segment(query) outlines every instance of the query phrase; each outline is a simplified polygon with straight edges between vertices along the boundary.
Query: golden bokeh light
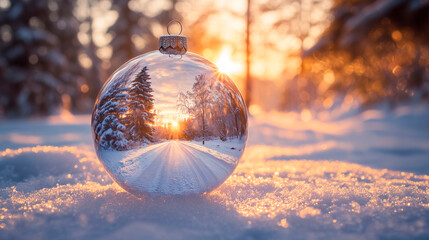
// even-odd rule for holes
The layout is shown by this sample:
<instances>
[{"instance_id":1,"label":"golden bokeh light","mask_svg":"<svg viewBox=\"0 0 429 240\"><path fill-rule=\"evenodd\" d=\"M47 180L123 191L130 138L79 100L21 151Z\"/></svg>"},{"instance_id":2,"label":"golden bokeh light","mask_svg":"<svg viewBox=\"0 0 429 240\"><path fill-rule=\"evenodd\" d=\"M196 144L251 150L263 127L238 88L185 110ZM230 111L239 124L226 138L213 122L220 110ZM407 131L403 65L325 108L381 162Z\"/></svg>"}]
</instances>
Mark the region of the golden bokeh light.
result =
<instances>
[{"instance_id":1,"label":"golden bokeh light","mask_svg":"<svg viewBox=\"0 0 429 240\"><path fill-rule=\"evenodd\" d=\"M260 106L256 104L253 104L249 106L249 110L250 114L255 115L257 115L261 113L262 111L262 110Z\"/></svg>"},{"instance_id":2,"label":"golden bokeh light","mask_svg":"<svg viewBox=\"0 0 429 240\"><path fill-rule=\"evenodd\" d=\"M312 119L312 115L310 111L311 110L305 109L301 111L301 117L302 121L307 122L311 120Z\"/></svg>"}]
</instances>

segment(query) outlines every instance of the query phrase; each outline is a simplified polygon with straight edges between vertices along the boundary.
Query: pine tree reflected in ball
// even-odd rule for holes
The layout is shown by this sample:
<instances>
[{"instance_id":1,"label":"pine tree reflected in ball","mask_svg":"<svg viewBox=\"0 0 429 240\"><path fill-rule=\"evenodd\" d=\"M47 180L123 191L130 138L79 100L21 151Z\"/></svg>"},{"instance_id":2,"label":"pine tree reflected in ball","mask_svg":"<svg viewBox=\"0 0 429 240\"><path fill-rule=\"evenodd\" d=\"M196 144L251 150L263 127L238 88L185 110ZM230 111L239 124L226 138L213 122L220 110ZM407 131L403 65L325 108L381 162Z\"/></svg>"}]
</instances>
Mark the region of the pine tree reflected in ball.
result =
<instances>
[{"instance_id":1,"label":"pine tree reflected in ball","mask_svg":"<svg viewBox=\"0 0 429 240\"><path fill-rule=\"evenodd\" d=\"M184 195L208 192L219 186L231 175L244 151L247 135L247 113L242 97L230 78L219 71L213 63L193 53L184 53L178 44L171 46L167 42L167 47L160 45L160 50L145 54L131 60L122 66L109 78L99 94L92 116L92 129L95 147L98 156L110 176L126 190L136 195Z\"/></svg>"}]
</instances>

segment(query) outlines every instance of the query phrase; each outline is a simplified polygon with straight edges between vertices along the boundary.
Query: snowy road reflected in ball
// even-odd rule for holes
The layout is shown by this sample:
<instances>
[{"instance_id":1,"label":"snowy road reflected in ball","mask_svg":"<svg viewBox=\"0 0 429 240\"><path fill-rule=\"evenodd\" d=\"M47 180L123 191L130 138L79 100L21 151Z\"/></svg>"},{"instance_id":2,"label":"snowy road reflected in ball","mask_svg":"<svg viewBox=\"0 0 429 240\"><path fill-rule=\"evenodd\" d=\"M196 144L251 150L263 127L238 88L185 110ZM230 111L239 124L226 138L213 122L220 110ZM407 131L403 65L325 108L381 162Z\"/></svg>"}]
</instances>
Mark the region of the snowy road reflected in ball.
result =
<instances>
[{"instance_id":1,"label":"snowy road reflected in ball","mask_svg":"<svg viewBox=\"0 0 429 240\"><path fill-rule=\"evenodd\" d=\"M219 72L214 64L195 54L176 55L162 54L158 50L140 56L131 60L118 69L107 81L99 95L92 116L92 129L95 147L99 158L112 178L126 190L136 195L178 195L199 194L210 191L222 184L233 172L244 150L247 137L247 112L239 91L228 76Z\"/></svg>"}]
</instances>

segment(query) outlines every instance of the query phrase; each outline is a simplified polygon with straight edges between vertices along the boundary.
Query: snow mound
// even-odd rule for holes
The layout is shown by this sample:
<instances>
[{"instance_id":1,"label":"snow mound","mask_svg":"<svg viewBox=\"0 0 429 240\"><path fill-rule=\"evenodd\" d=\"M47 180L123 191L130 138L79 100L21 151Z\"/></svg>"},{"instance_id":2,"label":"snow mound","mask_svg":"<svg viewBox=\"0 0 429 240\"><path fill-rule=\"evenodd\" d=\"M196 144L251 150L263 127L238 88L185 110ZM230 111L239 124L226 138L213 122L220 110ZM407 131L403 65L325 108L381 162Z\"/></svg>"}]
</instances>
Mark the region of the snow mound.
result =
<instances>
[{"instance_id":1,"label":"snow mound","mask_svg":"<svg viewBox=\"0 0 429 240\"><path fill-rule=\"evenodd\" d=\"M383 169L379 170L350 163L330 161L266 161L260 158L250 158L239 165L231 177L217 189L209 194L190 197L145 197L138 199L111 181L99 163L93 152L73 147L40 146L0 152L0 171L12 172L2 176L0 194L0 237L7 239L32 239L36 236L41 239L116 239L120 238L181 239L311 239L356 238L374 239L385 238L429 238L429 176ZM13 162L21 162L35 167L37 176L26 173Z\"/></svg>"},{"instance_id":2,"label":"snow mound","mask_svg":"<svg viewBox=\"0 0 429 240\"><path fill-rule=\"evenodd\" d=\"M94 158L95 154L91 151L79 150L75 147L37 146L39 147L23 148L16 150L7 149L4 151L0 152L0 187L13 187L18 188L23 187L26 192L45 188L49 188L57 185L72 184L78 182L83 179L87 179L94 176L95 171L104 175L104 170L98 162L88 160ZM91 168L94 171L88 172L86 170Z\"/></svg>"}]
</instances>

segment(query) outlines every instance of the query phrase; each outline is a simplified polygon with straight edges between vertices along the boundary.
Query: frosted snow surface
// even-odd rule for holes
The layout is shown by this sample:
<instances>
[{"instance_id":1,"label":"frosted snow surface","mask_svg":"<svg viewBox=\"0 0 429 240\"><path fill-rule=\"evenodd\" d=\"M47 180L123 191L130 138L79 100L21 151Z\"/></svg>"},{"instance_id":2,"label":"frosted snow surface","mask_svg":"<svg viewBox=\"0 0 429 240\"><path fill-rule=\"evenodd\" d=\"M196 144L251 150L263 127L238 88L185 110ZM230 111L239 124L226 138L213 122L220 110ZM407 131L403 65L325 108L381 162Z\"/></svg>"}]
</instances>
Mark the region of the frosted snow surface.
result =
<instances>
[{"instance_id":1,"label":"frosted snow surface","mask_svg":"<svg viewBox=\"0 0 429 240\"><path fill-rule=\"evenodd\" d=\"M403 108L392 113L387 113L383 110L371 110L353 116L324 121L315 119L305 122L299 121L299 114L273 113L256 116L250 119L250 129L248 145L241 161L231 176L218 188L208 194L190 197L143 197L139 199L124 190L110 179L92 149L88 116L78 117L73 116L50 118L43 120L1 122L0 127L0 239L429 239L429 137L428 124L429 116L427 108L416 111Z\"/></svg>"}]
</instances>

